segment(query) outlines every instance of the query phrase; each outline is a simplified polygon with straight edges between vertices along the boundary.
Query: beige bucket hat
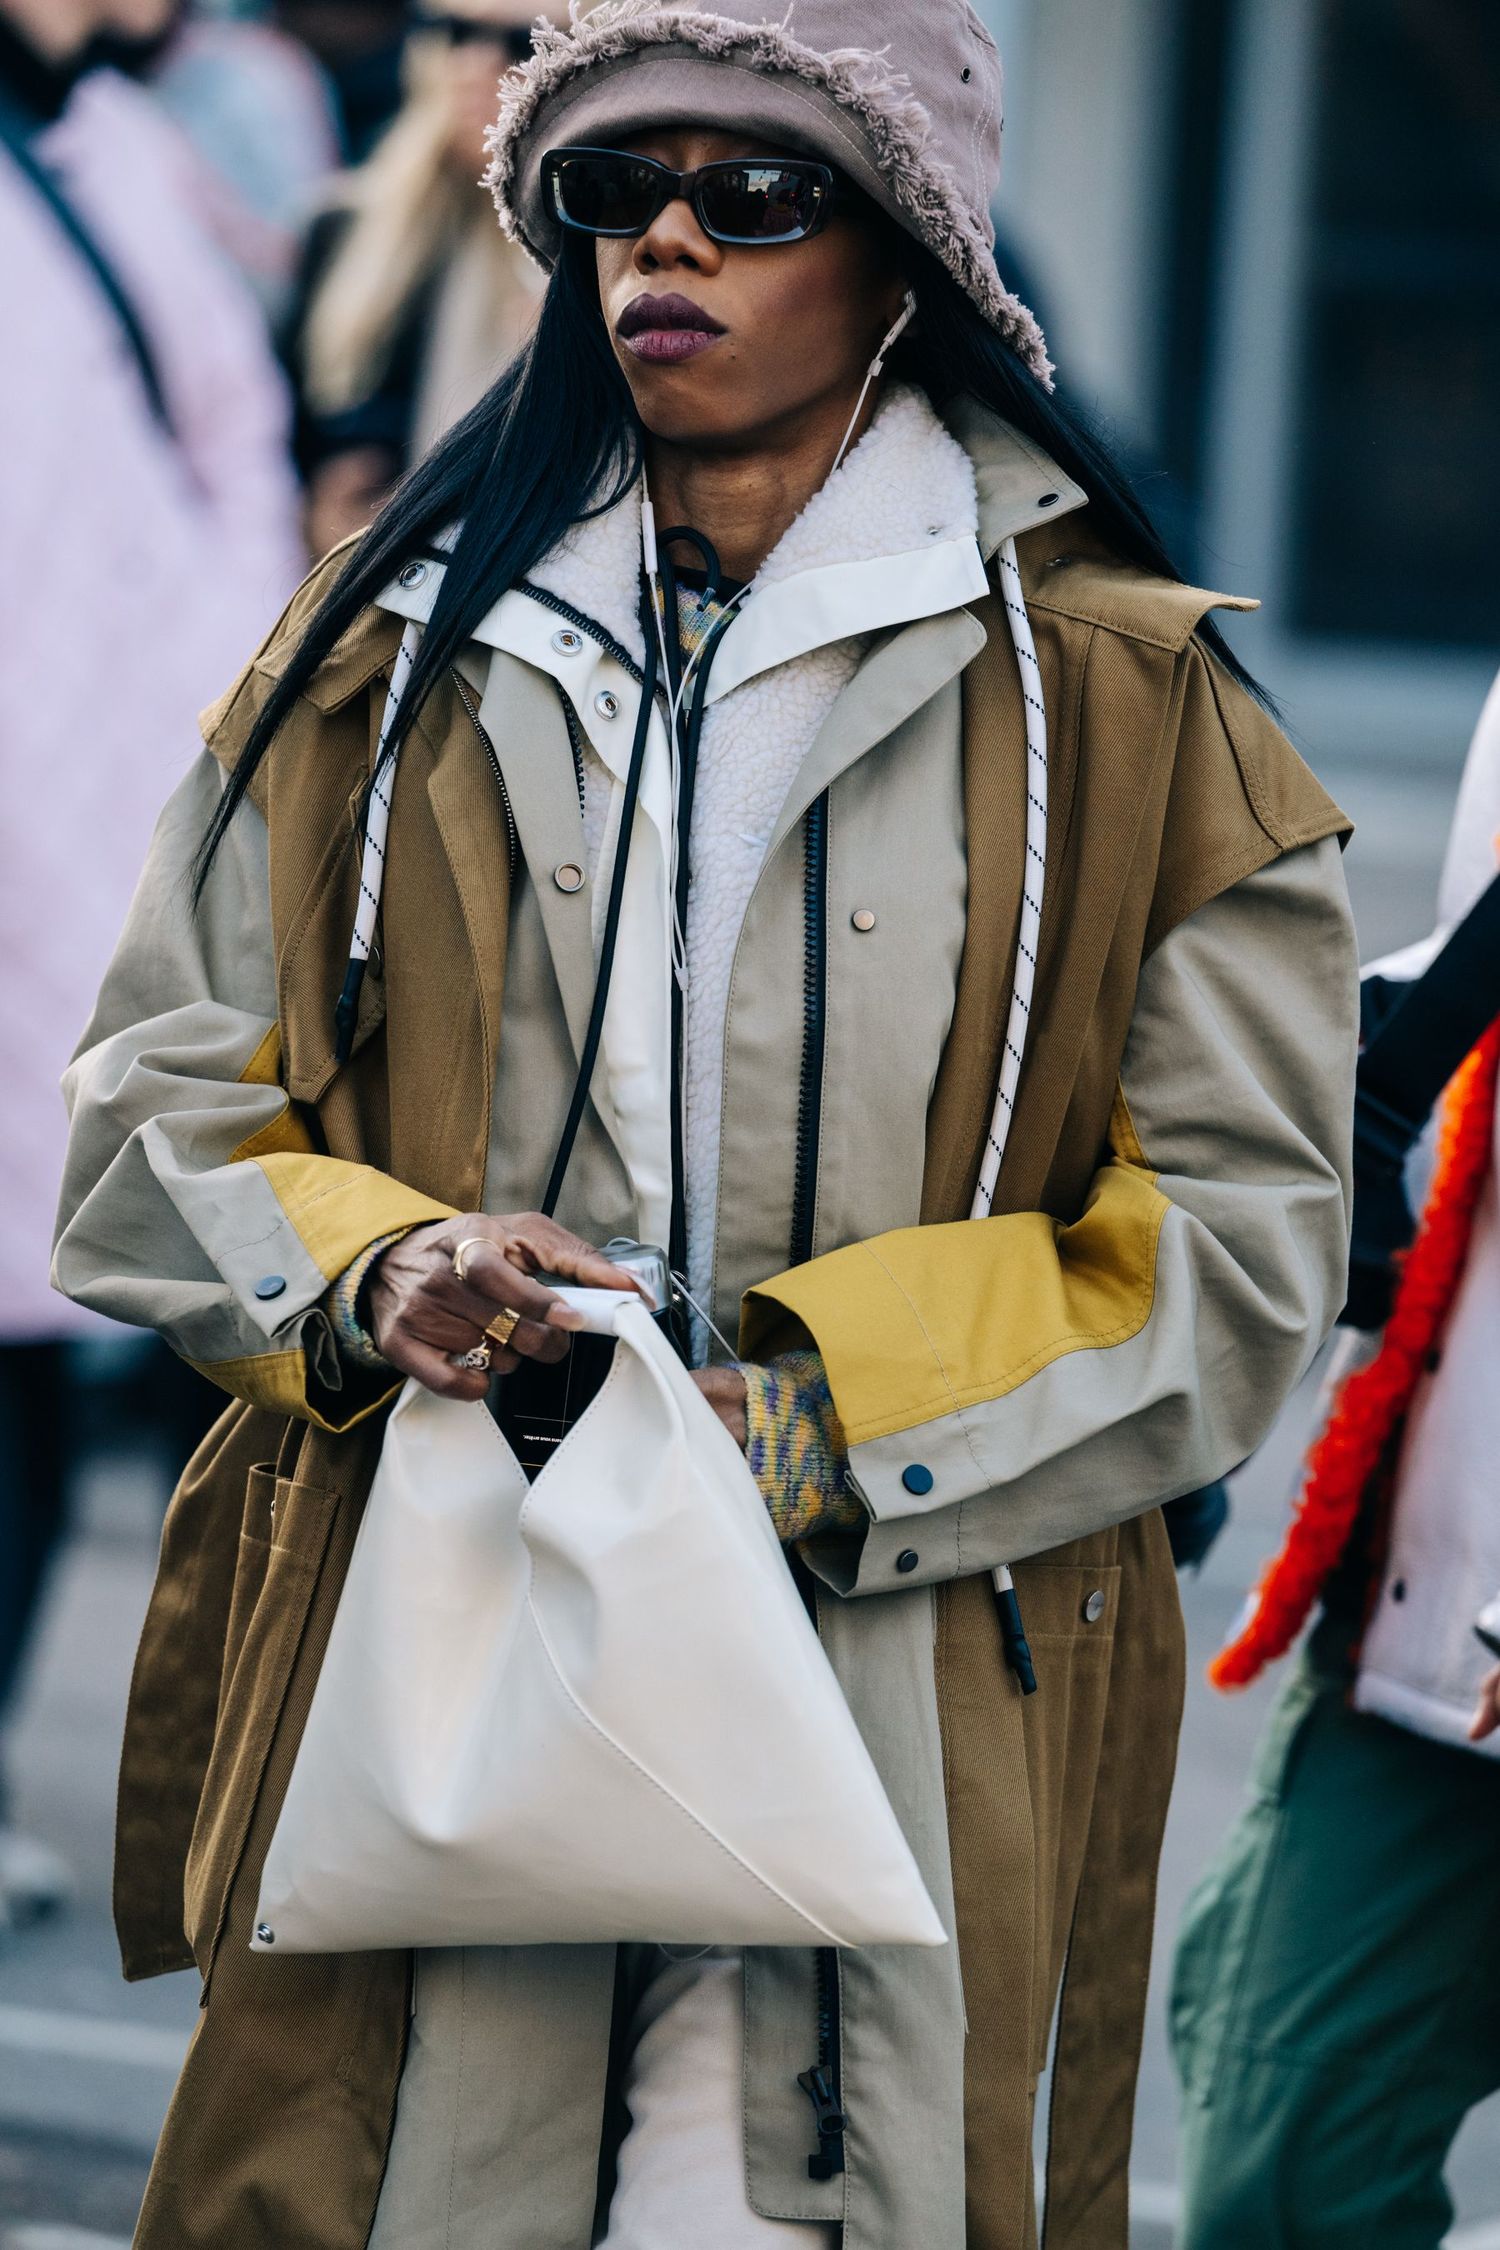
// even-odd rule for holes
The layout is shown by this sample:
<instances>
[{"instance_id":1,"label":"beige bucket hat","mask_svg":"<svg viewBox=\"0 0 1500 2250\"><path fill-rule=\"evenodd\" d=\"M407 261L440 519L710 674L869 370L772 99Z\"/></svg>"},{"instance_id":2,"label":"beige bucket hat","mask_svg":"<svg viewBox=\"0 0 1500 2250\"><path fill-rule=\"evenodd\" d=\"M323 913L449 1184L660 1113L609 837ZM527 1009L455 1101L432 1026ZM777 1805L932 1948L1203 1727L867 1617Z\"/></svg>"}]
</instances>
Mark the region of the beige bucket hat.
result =
<instances>
[{"instance_id":1,"label":"beige bucket hat","mask_svg":"<svg viewBox=\"0 0 1500 2250\"><path fill-rule=\"evenodd\" d=\"M1051 365L1036 317L1004 284L995 266L991 202L1001 170L1002 74L995 43L966 0L730 0L713 11L684 0L606 0L586 14L575 0L568 24L539 23L532 58L503 82L501 116L491 135L488 180L506 231L549 271L560 250L560 229L543 201L540 167L547 150L562 145L606 145L630 132L711 119L832 163L939 260L1038 378L1050 385Z\"/></svg>"}]
</instances>

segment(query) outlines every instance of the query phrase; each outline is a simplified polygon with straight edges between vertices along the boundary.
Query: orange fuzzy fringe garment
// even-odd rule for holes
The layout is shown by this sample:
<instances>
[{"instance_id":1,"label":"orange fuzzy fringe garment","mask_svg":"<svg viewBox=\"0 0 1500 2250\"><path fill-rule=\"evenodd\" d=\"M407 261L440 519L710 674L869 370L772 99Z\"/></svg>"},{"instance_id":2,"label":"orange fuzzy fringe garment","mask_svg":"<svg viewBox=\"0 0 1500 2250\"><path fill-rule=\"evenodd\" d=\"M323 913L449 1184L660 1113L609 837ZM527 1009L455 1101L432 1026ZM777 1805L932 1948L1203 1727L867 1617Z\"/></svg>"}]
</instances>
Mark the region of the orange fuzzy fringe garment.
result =
<instances>
[{"instance_id":1,"label":"orange fuzzy fringe garment","mask_svg":"<svg viewBox=\"0 0 1500 2250\"><path fill-rule=\"evenodd\" d=\"M1307 1462L1305 1480L1285 1543L1259 1583L1248 1622L1209 1665L1209 1679L1222 1690L1243 1687L1293 1643L1345 1548L1368 1483L1408 1408L1455 1294L1465 1262L1478 1198L1491 1162L1500 1056L1500 1026L1497 1022L1455 1073L1444 1099L1437 1158L1431 1190L1415 1239L1407 1253L1378 1355L1345 1382Z\"/></svg>"}]
</instances>

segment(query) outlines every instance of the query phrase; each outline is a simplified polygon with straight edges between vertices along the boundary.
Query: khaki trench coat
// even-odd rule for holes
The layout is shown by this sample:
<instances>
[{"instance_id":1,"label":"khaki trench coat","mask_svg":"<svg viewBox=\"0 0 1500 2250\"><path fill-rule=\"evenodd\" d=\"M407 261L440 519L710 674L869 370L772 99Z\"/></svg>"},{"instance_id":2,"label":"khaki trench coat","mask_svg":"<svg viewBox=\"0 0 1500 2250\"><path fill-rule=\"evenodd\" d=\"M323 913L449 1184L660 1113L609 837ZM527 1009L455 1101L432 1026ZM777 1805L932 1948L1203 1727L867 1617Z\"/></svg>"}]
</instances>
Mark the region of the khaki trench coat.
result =
<instances>
[{"instance_id":1,"label":"khaki trench coat","mask_svg":"<svg viewBox=\"0 0 1500 2250\"><path fill-rule=\"evenodd\" d=\"M843 2220L845 2250L1022 2250L1034 2240L1030 2112L1061 1990L1046 2237L1055 2250L1125 2244L1125 2173L1156 1870L1181 1694L1181 1625L1157 1502L1229 1468L1256 1443L1342 1302L1356 970L1336 858L1344 822L1275 730L1192 637L1213 597L1127 569L1091 538L1076 487L999 423L960 422L979 474L985 552L1017 533L1054 742L1053 830L1031 1041L996 1218L966 1222L1003 1040L1025 844L1021 689L994 598L878 641L807 758L745 919L727 1042L717 1316L743 1302L747 1353L811 1337L825 1355L869 1518L860 1533L809 1547L824 1641L956 1944L934 1955L879 1951L841 1958L847 2172L808 2180L809 1956L747 1956L746 2151L752 2203L771 2216ZM84 1300L154 1322L237 1398L175 1496L135 1678L121 1779L116 1904L127 1975L198 1966L205 2006L160 2147L137 2239L146 2249L361 2250L382 2185L403 2061L410 1963L396 1954L276 1960L247 1950L258 1880L372 1474L388 1385L338 1364L322 1302L329 1281L388 1228L487 1204L515 1163L508 1118L559 1113L592 971L550 873L577 836L563 721L552 685L502 650L480 651L428 705L400 773L378 962L348 1067L335 1065L330 1028L357 883L356 817L400 620L378 607L360 619L294 711L191 923L179 879L216 785L210 761L173 806L71 1083L75 1125L56 1275ZM586 2250L601 2145L614 1977L612 1948L519 1949L507 1958L509 2053L490 2060L516 2159L495 2211L496 2250ZM786 1105L796 1097L801 812L830 791L835 932L855 902L879 905L882 953L832 946L828 1085L815 1259L784 1275ZM599 1240L630 1223L629 1185L596 1104L562 1218ZM205 727L212 760L230 764L318 589L317 579ZM1023 1701L1004 1663L987 1573L1013 1562L1042 1687ZM932 1492L911 1498L901 1471L930 1463Z\"/></svg>"}]
</instances>

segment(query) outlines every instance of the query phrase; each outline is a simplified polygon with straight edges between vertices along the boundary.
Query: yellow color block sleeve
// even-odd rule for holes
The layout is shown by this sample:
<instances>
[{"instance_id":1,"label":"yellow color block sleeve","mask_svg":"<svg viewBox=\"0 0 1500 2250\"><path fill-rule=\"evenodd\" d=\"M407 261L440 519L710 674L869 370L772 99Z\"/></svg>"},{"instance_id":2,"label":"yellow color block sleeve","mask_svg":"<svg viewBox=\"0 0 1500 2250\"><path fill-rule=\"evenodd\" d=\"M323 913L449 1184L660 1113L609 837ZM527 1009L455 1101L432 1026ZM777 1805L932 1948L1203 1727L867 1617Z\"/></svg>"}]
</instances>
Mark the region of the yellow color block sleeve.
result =
<instances>
[{"instance_id":1,"label":"yellow color block sleeve","mask_svg":"<svg viewBox=\"0 0 1500 2250\"><path fill-rule=\"evenodd\" d=\"M1335 842L1299 849L1201 909L1160 945L1143 968L1109 1141L1082 1213L1068 1226L1037 1213L899 1231L836 1250L747 1294L741 1355L757 1359L810 1341L822 1355L867 1521L854 1535L809 1544L809 1560L843 1594L886 1591L989 1570L1095 1531L1223 1475L1254 1450L1337 1316L1346 1283L1350 1123L1357 1020L1357 963Z\"/></svg>"},{"instance_id":2,"label":"yellow color block sleeve","mask_svg":"<svg viewBox=\"0 0 1500 2250\"><path fill-rule=\"evenodd\" d=\"M818 1345L851 1450L1003 1397L1067 1354L1105 1349L1136 1336L1150 1317L1155 1288L1157 1241L1169 1207L1148 1172L1113 1160L1096 1176L1084 1214L1067 1228L1037 1213L902 1230L831 1254L769 1281L747 1299L745 1344L751 1357L774 1323L774 1308L794 1318Z\"/></svg>"}]
</instances>

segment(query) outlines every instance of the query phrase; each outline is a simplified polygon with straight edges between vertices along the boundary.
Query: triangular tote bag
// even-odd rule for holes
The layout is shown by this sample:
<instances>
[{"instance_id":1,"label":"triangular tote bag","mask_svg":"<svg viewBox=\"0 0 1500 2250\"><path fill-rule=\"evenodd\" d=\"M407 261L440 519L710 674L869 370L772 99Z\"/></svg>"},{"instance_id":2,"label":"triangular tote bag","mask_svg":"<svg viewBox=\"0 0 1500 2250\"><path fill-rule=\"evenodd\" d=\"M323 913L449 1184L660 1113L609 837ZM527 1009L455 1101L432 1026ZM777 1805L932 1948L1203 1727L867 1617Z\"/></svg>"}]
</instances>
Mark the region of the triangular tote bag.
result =
<instances>
[{"instance_id":1,"label":"triangular tote bag","mask_svg":"<svg viewBox=\"0 0 1500 2250\"><path fill-rule=\"evenodd\" d=\"M444 1401L410 1383L395 1406L261 1885L254 1947L281 1952L621 1940L744 1945L943 1944L946 1935L784 1560L746 1461L638 1300L593 1294L591 1323L618 1341L599 1395L530 1486L485 1405Z\"/></svg>"}]
</instances>

